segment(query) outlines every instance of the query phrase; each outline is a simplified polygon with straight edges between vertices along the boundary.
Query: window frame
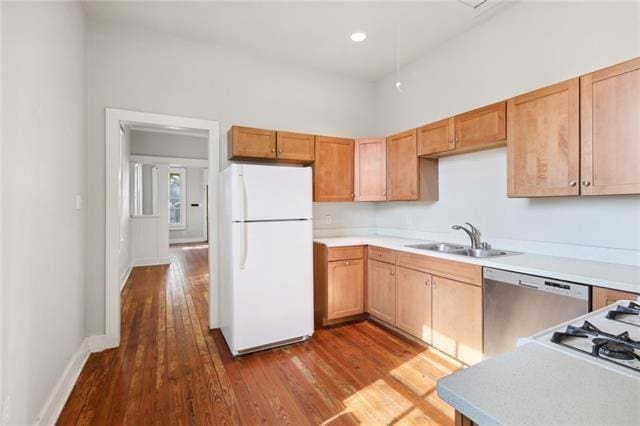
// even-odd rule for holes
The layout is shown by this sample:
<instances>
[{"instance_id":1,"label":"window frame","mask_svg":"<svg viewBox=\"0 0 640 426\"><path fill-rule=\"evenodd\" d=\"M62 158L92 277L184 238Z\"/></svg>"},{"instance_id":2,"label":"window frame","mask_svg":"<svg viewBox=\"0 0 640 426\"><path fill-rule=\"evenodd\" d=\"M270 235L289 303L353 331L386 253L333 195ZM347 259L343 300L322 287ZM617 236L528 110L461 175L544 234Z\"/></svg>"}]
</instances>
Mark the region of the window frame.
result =
<instances>
[{"instance_id":1,"label":"window frame","mask_svg":"<svg viewBox=\"0 0 640 426\"><path fill-rule=\"evenodd\" d=\"M187 177L186 168L182 167L170 167L168 177L168 187L167 191L168 197L168 224L170 230L183 230L187 229L187 220L186 215L187 211L186 207L187 197ZM170 183L170 178L172 174L180 174L180 219L181 219L180 223L172 224L171 219L170 190L171 192Z\"/></svg>"}]
</instances>

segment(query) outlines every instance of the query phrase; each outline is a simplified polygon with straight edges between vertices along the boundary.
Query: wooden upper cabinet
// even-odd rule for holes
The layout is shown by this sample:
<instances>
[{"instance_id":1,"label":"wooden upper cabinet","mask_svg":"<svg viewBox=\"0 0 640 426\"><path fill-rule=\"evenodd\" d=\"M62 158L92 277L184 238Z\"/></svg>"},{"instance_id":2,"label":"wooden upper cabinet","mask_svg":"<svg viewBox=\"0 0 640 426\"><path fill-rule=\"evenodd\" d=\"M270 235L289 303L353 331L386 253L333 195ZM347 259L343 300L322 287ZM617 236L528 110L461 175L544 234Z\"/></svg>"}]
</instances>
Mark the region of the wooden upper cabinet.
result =
<instances>
[{"instance_id":1,"label":"wooden upper cabinet","mask_svg":"<svg viewBox=\"0 0 640 426\"><path fill-rule=\"evenodd\" d=\"M581 88L581 195L640 194L640 57L584 76L580 78Z\"/></svg>"},{"instance_id":2,"label":"wooden upper cabinet","mask_svg":"<svg viewBox=\"0 0 640 426\"><path fill-rule=\"evenodd\" d=\"M276 137L277 153L277 159L291 162L308 163L312 163L315 157L314 155L315 139L314 135L281 131L277 131Z\"/></svg>"},{"instance_id":3,"label":"wooden upper cabinet","mask_svg":"<svg viewBox=\"0 0 640 426\"><path fill-rule=\"evenodd\" d=\"M368 278L367 282L368 308L368 312L373 316L390 324L395 324L396 312L396 298L395 265L381 262L374 260L369 260L367 270Z\"/></svg>"},{"instance_id":4,"label":"wooden upper cabinet","mask_svg":"<svg viewBox=\"0 0 640 426\"><path fill-rule=\"evenodd\" d=\"M417 156L428 156L428 155L441 153L455 149L454 132L454 118L448 118L433 123L422 126L417 129L418 146L417 151Z\"/></svg>"},{"instance_id":5,"label":"wooden upper cabinet","mask_svg":"<svg viewBox=\"0 0 640 426\"><path fill-rule=\"evenodd\" d=\"M508 148L507 152L508 180L508 196L514 197L563 196L579 194L579 120L579 80L577 78L551 86L511 99L507 101L507 114Z\"/></svg>"},{"instance_id":6,"label":"wooden upper cabinet","mask_svg":"<svg viewBox=\"0 0 640 426\"><path fill-rule=\"evenodd\" d=\"M354 140L341 138L321 136L315 136L314 188L314 201L352 201L354 197Z\"/></svg>"},{"instance_id":7,"label":"wooden upper cabinet","mask_svg":"<svg viewBox=\"0 0 640 426\"><path fill-rule=\"evenodd\" d=\"M396 326L414 336L428 343L432 343L432 313L431 276L428 274L401 267L396 267Z\"/></svg>"},{"instance_id":8,"label":"wooden upper cabinet","mask_svg":"<svg viewBox=\"0 0 640 426\"><path fill-rule=\"evenodd\" d=\"M506 139L506 102L504 101L461 114L454 117L455 151L462 152L502 145Z\"/></svg>"},{"instance_id":9,"label":"wooden upper cabinet","mask_svg":"<svg viewBox=\"0 0 640 426\"><path fill-rule=\"evenodd\" d=\"M228 133L228 156L229 160L246 158L267 159L276 159L276 131L238 126L232 126Z\"/></svg>"},{"instance_id":10,"label":"wooden upper cabinet","mask_svg":"<svg viewBox=\"0 0 640 426\"><path fill-rule=\"evenodd\" d=\"M416 135L415 129L387 137L387 200L393 201L406 200L438 200L438 162L434 159L421 159L417 158Z\"/></svg>"},{"instance_id":11,"label":"wooden upper cabinet","mask_svg":"<svg viewBox=\"0 0 640 426\"><path fill-rule=\"evenodd\" d=\"M334 261L328 262L327 299L327 313L326 317L330 320L359 314L364 312L364 268L363 259L354 259L352 260Z\"/></svg>"},{"instance_id":12,"label":"wooden upper cabinet","mask_svg":"<svg viewBox=\"0 0 640 426\"><path fill-rule=\"evenodd\" d=\"M355 140L355 162L354 199L357 201L381 201L386 200L386 178L387 174L386 149L386 138L371 138L369 139L359 139Z\"/></svg>"},{"instance_id":13,"label":"wooden upper cabinet","mask_svg":"<svg viewBox=\"0 0 640 426\"><path fill-rule=\"evenodd\" d=\"M474 364L482 360L483 346L483 330L482 289L483 288L440 277L432 276L432 296L433 300L432 307L433 343L435 347L469 365Z\"/></svg>"}]
</instances>

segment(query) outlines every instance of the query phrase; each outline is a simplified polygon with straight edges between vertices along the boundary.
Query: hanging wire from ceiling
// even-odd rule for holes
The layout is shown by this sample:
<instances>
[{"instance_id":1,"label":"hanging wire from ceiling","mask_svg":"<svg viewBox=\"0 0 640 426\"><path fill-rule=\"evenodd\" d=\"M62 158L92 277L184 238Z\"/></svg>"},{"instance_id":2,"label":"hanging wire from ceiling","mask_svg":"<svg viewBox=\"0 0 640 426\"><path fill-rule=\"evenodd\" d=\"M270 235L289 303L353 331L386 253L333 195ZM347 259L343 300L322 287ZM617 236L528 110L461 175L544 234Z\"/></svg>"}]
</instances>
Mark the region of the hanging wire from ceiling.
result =
<instances>
[{"instance_id":1,"label":"hanging wire from ceiling","mask_svg":"<svg viewBox=\"0 0 640 426\"><path fill-rule=\"evenodd\" d=\"M474 1L468 2L470 1L460 0L456 0L460 3L471 8L476 9L486 3L489 0L482 0L478 2Z\"/></svg>"},{"instance_id":2,"label":"hanging wire from ceiling","mask_svg":"<svg viewBox=\"0 0 640 426\"><path fill-rule=\"evenodd\" d=\"M399 27L397 27L396 60L396 73L397 71L395 87L396 85L396 90L401 93L402 91L402 84L400 78L400 31Z\"/></svg>"}]
</instances>

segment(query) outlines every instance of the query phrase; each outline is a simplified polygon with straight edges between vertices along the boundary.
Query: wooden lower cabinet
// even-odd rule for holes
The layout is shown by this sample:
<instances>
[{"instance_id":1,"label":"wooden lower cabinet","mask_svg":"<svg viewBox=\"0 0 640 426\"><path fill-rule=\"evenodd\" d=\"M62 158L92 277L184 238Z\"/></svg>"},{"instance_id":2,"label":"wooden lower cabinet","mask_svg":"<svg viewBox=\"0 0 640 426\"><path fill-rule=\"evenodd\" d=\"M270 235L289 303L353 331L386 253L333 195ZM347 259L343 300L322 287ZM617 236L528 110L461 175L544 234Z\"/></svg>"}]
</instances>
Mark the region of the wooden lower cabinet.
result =
<instances>
[{"instance_id":1,"label":"wooden lower cabinet","mask_svg":"<svg viewBox=\"0 0 640 426\"><path fill-rule=\"evenodd\" d=\"M433 346L467 364L474 364L482 360L483 338L482 287L448 279L434 276L432 280L432 298Z\"/></svg>"},{"instance_id":2,"label":"wooden lower cabinet","mask_svg":"<svg viewBox=\"0 0 640 426\"><path fill-rule=\"evenodd\" d=\"M377 318L390 324L395 324L396 312L396 288L395 265L374 260L369 260L367 269L368 277L367 285L368 301L368 310L369 314Z\"/></svg>"},{"instance_id":3,"label":"wooden lower cabinet","mask_svg":"<svg viewBox=\"0 0 640 426\"><path fill-rule=\"evenodd\" d=\"M328 269L327 308L327 319L330 320L359 314L364 312L364 287L363 276L364 272L362 259L356 259L354 260L344 260L329 262Z\"/></svg>"},{"instance_id":4,"label":"wooden lower cabinet","mask_svg":"<svg viewBox=\"0 0 640 426\"><path fill-rule=\"evenodd\" d=\"M322 244L314 243L314 315L316 326L323 326L335 324L351 319L365 312L364 302L365 298L364 278L365 270L364 246L353 246L329 248Z\"/></svg>"},{"instance_id":5,"label":"wooden lower cabinet","mask_svg":"<svg viewBox=\"0 0 640 426\"><path fill-rule=\"evenodd\" d=\"M604 307L612 304L620 300L636 300L640 295L634 293L617 290L598 287L593 286L592 291L592 310L597 310Z\"/></svg>"},{"instance_id":6,"label":"wooden lower cabinet","mask_svg":"<svg viewBox=\"0 0 640 426\"><path fill-rule=\"evenodd\" d=\"M431 275L421 272L401 267L396 267L396 326L406 332L428 343L432 343L432 304Z\"/></svg>"}]
</instances>

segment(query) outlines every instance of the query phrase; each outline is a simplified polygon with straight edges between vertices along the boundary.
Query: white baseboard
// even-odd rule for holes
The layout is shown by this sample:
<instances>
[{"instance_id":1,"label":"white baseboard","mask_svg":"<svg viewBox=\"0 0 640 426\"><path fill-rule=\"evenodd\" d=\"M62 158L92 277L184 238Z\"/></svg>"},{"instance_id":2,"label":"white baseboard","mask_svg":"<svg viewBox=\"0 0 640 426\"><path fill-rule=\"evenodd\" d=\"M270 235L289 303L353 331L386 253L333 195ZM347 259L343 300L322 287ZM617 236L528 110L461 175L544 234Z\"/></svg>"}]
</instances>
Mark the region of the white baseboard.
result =
<instances>
[{"instance_id":1,"label":"white baseboard","mask_svg":"<svg viewBox=\"0 0 640 426\"><path fill-rule=\"evenodd\" d=\"M182 238L178 238L170 239L169 242L171 244L193 243L200 242L205 242L207 241L206 237L200 237Z\"/></svg>"},{"instance_id":2,"label":"white baseboard","mask_svg":"<svg viewBox=\"0 0 640 426\"><path fill-rule=\"evenodd\" d=\"M133 267L140 266L149 266L169 264L171 263L171 261L170 257L165 257L167 258L150 258L136 259L132 261L132 265Z\"/></svg>"},{"instance_id":3,"label":"white baseboard","mask_svg":"<svg viewBox=\"0 0 640 426\"><path fill-rule=\"evenodd\" d=\"M100 352L109 349L114 348L119 346L119 342L112 337L105 334L101 335L93 335L88 337L88 346L91 353Z\"/></svg>"},{"instance_id":4,"label":"white baseboard","mask_svg":"<svg viewBox=\"0 0 640 426\"><path fill-rule=\"evenodd\" d=\"M127 282L133 268L131 264L127 267L127 269L121 278L120 292L122 292L123 289Z\"/></svg>"},{"instance_id":5,"label":"white baseboard","mask_svg":"<svg viewBox=\"0 0 640 426\"><path fill-rule=\"evenodd\" d=\"M36 418L34 423L37 425L54 425L58 418L90 354L89 338L85 338L78 349L70 359L63 373L57 382L39 414Z\"/></svg>"}]
</instances>

